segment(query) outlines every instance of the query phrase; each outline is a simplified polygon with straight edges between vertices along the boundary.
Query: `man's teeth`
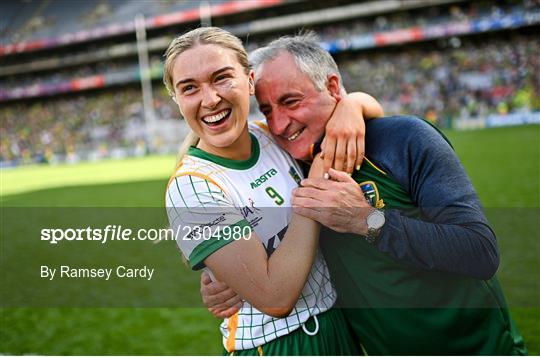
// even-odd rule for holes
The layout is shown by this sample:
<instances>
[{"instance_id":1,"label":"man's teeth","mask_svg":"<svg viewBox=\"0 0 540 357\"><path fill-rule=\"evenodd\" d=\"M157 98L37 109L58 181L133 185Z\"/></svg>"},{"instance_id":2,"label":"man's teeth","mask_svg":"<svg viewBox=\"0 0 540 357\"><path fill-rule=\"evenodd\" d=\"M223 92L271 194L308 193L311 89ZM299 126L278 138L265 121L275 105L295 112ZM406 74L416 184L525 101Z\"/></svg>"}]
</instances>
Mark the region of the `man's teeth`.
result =
<instances>
[{"instance_id":1,"label":"man's teeth","mask_svg":"<svg viewBox=\"0 0 540 357\"><path fill-rule=\"evenodd\" d=\"M224 117L230 113L230 110L225 110L215 115L203 117L203 121L204 121L208 123L213 123L218 121L224 118Z\"/></svg>"},{"instance_id":2,"label":"man's teeth","mask_svg":"<svg viewBox=\"0 0 540 357\"><path fill-rule=\"evenodd\" d=\"M302 130L300 130L298 131L289 137L288 136L288 141L292 141L296 139L300 134Z\"/></svg>"}]
</instances>

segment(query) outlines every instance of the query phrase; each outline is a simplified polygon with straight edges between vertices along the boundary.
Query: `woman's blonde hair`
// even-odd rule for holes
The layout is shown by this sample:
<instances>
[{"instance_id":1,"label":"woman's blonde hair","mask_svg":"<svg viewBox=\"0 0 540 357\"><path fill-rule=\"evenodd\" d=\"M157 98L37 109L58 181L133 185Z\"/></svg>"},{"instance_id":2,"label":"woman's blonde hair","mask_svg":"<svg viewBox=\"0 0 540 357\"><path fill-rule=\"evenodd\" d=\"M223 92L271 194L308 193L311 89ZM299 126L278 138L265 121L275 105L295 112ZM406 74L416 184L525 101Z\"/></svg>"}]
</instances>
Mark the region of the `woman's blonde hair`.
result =
<instances>
[{"instance_id":1,"label":"woman's blonde hair","mask_svg":"<svg viewBox=\"0 0 540 357\"><path fill-rule=\"evenodd\" d=\"M247 53L242 44L241 40L229 32L220 28L214 27L201 27L188 32L175 38L168 47L164 55L165 59L164 68L163 81L171 97L175 99L175 90L173 80L173 71L174 63L178 55L189 49L198 45L202 45L211 44L227 48L235 52L239 63L244 68L246 75L250 72L248 57ZM196 145L200 139L194 132L190 130L180 147L177 157L177 163L181 161L183 157L187 152L190 146ZM195 61L203 59L192 59Z\"/></svg>"}]
</instances>

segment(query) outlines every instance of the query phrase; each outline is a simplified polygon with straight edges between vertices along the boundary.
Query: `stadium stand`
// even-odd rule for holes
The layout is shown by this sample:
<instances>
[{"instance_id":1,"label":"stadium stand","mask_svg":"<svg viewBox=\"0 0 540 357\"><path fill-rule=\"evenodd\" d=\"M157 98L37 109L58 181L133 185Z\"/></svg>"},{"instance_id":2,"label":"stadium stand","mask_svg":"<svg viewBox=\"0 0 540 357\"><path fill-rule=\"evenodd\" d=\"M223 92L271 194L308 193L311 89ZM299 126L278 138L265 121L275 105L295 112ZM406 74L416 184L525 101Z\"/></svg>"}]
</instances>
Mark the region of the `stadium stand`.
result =
<instances>
[{"instance_id":1,"label":"stadium stand","mask_svg":"<svg viewBox=\"0 0 540 357\"><path fill-rule=\"evenodd\" d=\"M323 45L335 56L348 89L365 91L379 98L388 114L407 113L422 116L444 127L485 126L491 123L491 117L519 113L525 122L537 120L540 108L539 41L536 35L540 21L540 0L429 1L298 1L213 1L201 7L198 1L160 1L156 3L133 0L103 0L96 2L73 2L66 0L21 0L0 4L2 12L0 58L0 105L1 131L0 160L3 166L25 163L88 160L110 157L174 151L180 139L151 141L143 108L133 18L138 14L145 14L156 117L164 122L181 117L160 82L162 70L161 54L175 34L200 25L200 12L211 8L212 24L226 28L244 39L247 49L251 50L280 35L293 34L301 28L315 30Z\"/></svg>"},{"instance_id":2,"label":"stadium stand","mask_svg":"<svg viewBox=\"0 0 540 357\"><path fill-rule=\"evenodd\" d=\"M10 43L27 41L46 38L53 38L63 34L74 32L81 30L81 26L95 28L112 24L130 22L138 14L144 14L146 17L194 9L199 6L199 1L140 1L118 0L83 1L61 0L45 0L41 1L23 0L16 0L2 3L2 12L7 15L5 20L14 19L15 21L7 23L6 33L2 35L4 41ZM223 3L225 0L212 0L213 4Z\"/></svg>"}]
</instances>

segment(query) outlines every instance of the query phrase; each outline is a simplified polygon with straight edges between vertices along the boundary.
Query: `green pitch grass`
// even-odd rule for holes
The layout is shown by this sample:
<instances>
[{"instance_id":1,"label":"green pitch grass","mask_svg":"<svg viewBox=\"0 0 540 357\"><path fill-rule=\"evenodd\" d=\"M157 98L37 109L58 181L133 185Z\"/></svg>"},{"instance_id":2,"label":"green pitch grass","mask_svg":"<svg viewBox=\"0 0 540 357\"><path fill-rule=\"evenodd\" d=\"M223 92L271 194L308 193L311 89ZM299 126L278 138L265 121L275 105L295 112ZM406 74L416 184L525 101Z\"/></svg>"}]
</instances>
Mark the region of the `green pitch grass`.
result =
<instances>
[{"instance_id":1,"label":"green pitch grass","mask_svg":"<svg viewBox=\"0 0 540 357\"><path fill-rule=\"evenodd\" d=\"M540 172L540 125L466 132L447 132L476 188L498 237L502 258L498 274L513 314L531 354L540 354L540 286L538 280L540 247L539 242ZM219 321L201 308L1 308L0 341L0 354L91 355L178 355L221 354L221 339L218 330ZM70 207L77 206L112 207L159 207L163 205L163 194L168 177L174 167L174 157L149 157L145 158L73 165L25 167L1 172L1 202L3 207ZM178 261L178 269L182 271L182 283L193 301L198 301L198 274L189 271ZM2 222L2 237L6 233Z\"/></svg>"},{"instance_id":2,"label":"green pitch grass","mask_svg":"<svg viewBox=\"0 0 540 357\"><path fill-rule=\"evenodd\" d=\"M98 162L87 162L74 165L53 165L31 166L2 170L1 185L1 191L2 197L10 196L14 194L68 186L73 187L104 184L156 180L162 180L167 177L175 170L175 159L171 156L151 156L142 158L132 158L121 160L110 160ZM116 204L116 197L112 197L108 200L98 199L89 199L83 192L79 198L88 204ZM62 199L53 198L48 202L69 206L72 202L66 202ZM30 205L35 204L34 200L30 201Z\"/></svg>"}]
</instances>

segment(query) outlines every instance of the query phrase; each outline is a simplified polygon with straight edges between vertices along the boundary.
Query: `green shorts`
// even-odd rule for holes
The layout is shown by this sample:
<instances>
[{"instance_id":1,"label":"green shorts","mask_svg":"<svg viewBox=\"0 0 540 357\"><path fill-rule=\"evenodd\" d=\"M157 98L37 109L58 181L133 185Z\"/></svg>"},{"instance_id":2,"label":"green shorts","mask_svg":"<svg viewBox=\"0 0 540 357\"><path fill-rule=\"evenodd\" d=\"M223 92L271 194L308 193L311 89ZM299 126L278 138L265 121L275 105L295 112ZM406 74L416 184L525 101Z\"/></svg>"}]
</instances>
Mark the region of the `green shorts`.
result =
<instances>
[{"instance_id":1,"label":"green shorts","mask_svg":"<svg viewBox=\"0 0 540 357\"><path fill-rule=\"evenodd\" d=\"M299 328L287 335L280 337L265 344L257 348L234 351L229 353L224 349L224 355L239 356L305 355L359 355L359 346L354 341L349 331L348 326L340 309L333 308L316 316L319 324L319 329L316 335L312 336L305 333L303 328ZM307 331L315 331L316 327L314 319L311 316L305 324Z\"/></svg>"}]
</instances>

